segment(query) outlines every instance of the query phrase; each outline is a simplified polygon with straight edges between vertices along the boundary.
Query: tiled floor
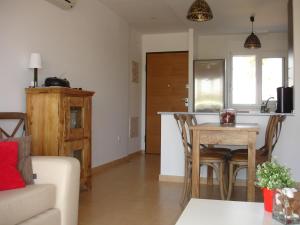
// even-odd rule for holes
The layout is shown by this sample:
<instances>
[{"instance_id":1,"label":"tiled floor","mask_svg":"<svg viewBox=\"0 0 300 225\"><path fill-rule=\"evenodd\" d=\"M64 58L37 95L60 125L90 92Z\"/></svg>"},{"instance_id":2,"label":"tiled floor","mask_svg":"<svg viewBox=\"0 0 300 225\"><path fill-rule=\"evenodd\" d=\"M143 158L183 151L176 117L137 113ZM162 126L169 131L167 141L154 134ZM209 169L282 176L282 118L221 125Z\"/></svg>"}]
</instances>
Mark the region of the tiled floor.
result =
<instances>
[{"instance_id":1,"label":"tiled floor","mask_svg":"<svg viewBox=\"0 0 300 225\"><path fill-rule=\"evenodd\" d=\"M155 155L141 155L122 164L108 169L94 176L92 180L93 188L91 192L82 192L80 198L79 221L79 225L174 225L181 212L181 209L179 204L181 195L182 184L174 183L163 183L158 181L159 169L159 156ZM201 188L203 198L210 198L219 199L219 191L217 186L209 186L203 185ZM236 200L246 200L246 188L236 188L233 197Z\"/></svg>"}]
</instances>

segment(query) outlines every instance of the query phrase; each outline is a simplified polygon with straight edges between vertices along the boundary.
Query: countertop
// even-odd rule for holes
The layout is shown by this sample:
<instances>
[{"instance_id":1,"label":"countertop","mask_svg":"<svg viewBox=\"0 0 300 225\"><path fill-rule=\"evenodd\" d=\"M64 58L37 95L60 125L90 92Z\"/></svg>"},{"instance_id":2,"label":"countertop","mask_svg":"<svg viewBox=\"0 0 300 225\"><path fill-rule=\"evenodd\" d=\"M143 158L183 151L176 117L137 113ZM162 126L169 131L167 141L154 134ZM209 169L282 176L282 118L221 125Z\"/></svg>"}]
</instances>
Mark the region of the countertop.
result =
<instances>
[{"instance_id":1,"label":"countertop","mask_svg":"<svg viewBox=\"0 0 300 225\"><path fill-rule=\"evenodd\" d=\"M255 111L251 111L239 112L238 110L237 115L238 116L263 116L280 115L291 116L295 116L295 113L262 113ZM158 112L159 115L165 115L182 114L201 115L219 115L219 112Z\"/></svg>"}]
</instances>

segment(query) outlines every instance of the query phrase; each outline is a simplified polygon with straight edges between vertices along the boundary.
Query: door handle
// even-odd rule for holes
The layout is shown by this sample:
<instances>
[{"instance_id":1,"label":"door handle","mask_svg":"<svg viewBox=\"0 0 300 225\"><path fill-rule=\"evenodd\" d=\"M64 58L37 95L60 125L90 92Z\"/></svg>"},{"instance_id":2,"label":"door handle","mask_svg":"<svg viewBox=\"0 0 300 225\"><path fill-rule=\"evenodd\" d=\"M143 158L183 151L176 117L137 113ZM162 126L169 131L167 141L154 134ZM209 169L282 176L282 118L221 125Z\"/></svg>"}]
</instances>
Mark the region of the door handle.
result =
<instances>
[{"instance_id":1,"label":"door handle","mask_svg":"<svg viewBox=\"0 0 300 225\"><path fill-rule=\"evenodd\" d=\"M182 100L184 103L186 107L188 107L189 101L189 99L187 98L182 98Z\"/></svg>"},{"instance_id":2,"label":"door handle","mask_svg":"<svg viewBox=\"0 0 300 225\"><path fill-rule=\"evenodd\" d=\"M188 103L189 99L188 101L188 98L182 98L182 101L186 103Z\"/></svg>"}]
</instances>

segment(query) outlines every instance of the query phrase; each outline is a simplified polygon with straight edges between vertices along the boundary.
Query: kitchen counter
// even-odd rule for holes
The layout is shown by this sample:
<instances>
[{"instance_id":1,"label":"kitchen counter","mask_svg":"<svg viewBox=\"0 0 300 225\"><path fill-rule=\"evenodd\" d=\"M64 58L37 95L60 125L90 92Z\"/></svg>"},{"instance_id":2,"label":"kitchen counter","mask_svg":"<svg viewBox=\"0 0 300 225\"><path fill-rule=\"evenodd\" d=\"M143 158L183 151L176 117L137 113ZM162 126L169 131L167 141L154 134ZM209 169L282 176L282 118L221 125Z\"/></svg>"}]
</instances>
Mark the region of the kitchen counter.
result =
<instances>
[{"instance_id":1,"label":"kitchen counter","mask_svg":"<svg viewBox=\"0 0 300 225\"><path fill-rule=\"evenodd\" d=\"M272 112L268 113L263 113L255 111L238 111L237 114L237 116L262 116L279 115L294 116L297 114L293 113L276 113ZM201 115L219 115L219 112L158 112L159 115L165 115L182 114Z\"/></svg>"}]
</instances>

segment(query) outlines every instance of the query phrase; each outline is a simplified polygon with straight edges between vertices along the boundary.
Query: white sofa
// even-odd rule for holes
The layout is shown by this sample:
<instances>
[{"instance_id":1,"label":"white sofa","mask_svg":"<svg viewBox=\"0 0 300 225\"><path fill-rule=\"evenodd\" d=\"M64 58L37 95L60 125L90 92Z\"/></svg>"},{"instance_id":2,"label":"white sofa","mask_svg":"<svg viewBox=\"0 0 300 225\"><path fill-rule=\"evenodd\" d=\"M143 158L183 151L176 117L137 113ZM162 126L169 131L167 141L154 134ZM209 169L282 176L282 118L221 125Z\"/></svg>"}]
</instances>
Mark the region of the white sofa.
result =
<instances>
[{"instance_id":1,"label":"white sofa","mask_svg":"<svg viewBox=\"0 0 300 225\"><path fill-rule=\"evenodd\" d=\"M35 184L26 186L25 188L5 191L0 191L0 225L77 225L78 217L79 186L80 180L80 165L78 160L68 157L36 156L32 157L33 171L38 177L34 180Z\"/></svg>"}]
</instances>

